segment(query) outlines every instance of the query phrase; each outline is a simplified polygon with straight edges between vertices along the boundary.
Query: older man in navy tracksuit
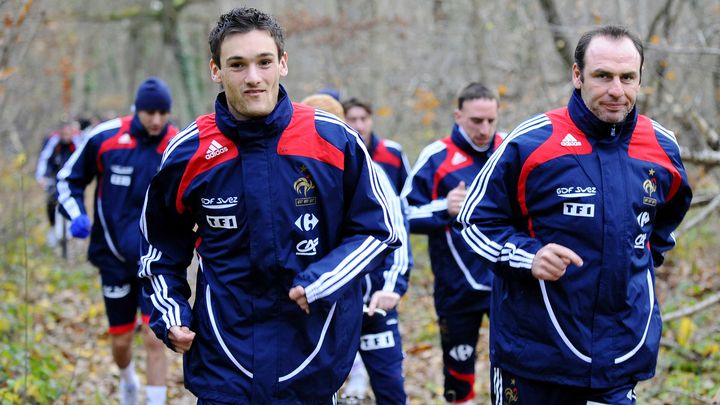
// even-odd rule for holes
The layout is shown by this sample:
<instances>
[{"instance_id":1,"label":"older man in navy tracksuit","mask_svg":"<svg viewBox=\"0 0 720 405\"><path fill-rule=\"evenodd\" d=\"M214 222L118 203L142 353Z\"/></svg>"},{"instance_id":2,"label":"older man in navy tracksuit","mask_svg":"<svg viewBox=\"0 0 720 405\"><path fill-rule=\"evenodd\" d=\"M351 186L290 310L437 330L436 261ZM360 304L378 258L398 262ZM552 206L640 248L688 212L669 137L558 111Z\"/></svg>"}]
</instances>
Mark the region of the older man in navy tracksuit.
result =
<instances>
[{"instance_id":1,"label":"older man in navy tracksuit","mask_svg":"<svg viewBox=\"0 0 720 405\"><path fill-rule=\"evenodd\" d=\"M658 304L654 293L655 267L663 264L664 254L676 244L672 233L687 212L692 196L674 134L636 111L635 98L640 85L643 49L639 39L621 27L607 26L585 33L578 43L572 77L575 89L567 106L529 119L515 129L477 177L458 218L464 228L461 234L477 254L476 260L493 265L495 276L492 295L491 328L492 396L496 404L583 404L588 403L635 404L635 384L654 375L662 326Z\"/></svg>"}]
</instances>

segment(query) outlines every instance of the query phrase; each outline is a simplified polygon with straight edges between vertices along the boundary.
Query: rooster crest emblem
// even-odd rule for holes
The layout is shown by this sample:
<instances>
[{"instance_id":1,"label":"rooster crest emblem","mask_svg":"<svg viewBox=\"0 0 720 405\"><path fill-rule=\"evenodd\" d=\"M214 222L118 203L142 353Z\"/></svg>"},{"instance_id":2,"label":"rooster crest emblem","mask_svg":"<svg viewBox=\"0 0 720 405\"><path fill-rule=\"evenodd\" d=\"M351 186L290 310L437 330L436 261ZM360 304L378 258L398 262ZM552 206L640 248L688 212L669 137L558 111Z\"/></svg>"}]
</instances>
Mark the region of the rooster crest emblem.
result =
<instances>
[{"instance_id":1,"label":"rooster crest emblem","mask_svg":"<svg viewBox=\"0 0 720 405\"><path fill-rule=\"evenodd\" d=\"M305 197L307 197L307 192L315 188L315 186L310 179L305 177L301 177L294 182L294 189L297 194L301 194Z\"/></svg>"},{"instance_id":2,"label":"rooster crest emblem","mask_svg":"<svg viewBox=\"0 0 720 405\"><path fill-rule=\"evenodd\" d=\"M519 390L515 387L509 388L511 387L509 387L504 390L504 396L506 400L507 403L510 403L517 402L519 398L518 391Z\"/></svg>"},{"instance_id":3,"label":"rooster crest emblem","mask_svg":"<svg viewBox=\"0 0 720 405\"><path fill-rule=\"evenodd\" d=\"M654 207L657 205L657 200L651 196L657 191L657 181L655 177L654 178L655 170L651 168L648 172L650 178L643 181L642 186L645 193L646 194L643 198L643 204Z\"/></svg>"},{"instance_id":4,"label":"rooster crest emblem","mask_svg":"<svg viewBox=\"0 0 720 405\"><path fill-rule=\"evenodd\" d=\"M656 191L657 187L655 182L653 177L653 179L648 179L643 182L643 188L645 192L649 195L651 195Z\"/></svg>"}]
</instances>

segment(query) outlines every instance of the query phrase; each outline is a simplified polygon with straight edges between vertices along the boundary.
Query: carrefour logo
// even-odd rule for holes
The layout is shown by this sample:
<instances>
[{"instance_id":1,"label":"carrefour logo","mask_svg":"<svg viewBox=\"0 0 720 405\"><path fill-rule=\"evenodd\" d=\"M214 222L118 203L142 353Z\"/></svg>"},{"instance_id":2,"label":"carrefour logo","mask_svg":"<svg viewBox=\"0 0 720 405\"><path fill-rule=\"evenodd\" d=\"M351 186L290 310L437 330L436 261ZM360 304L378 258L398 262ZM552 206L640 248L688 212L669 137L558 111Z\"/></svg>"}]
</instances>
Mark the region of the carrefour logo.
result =
<instances>
[{"instance_id":1,"label":"carrefour logo","mask_svg":"<svg viewBox=\"0 0 720 405\"><path fill-rule=\"evenodd\" d=\"M314 229L319 222L319 221L315 215L311 213L306 213L299 216L295 222L295 225L301 230L306 231L310 231Z\"/></svg>"}]
</instances>

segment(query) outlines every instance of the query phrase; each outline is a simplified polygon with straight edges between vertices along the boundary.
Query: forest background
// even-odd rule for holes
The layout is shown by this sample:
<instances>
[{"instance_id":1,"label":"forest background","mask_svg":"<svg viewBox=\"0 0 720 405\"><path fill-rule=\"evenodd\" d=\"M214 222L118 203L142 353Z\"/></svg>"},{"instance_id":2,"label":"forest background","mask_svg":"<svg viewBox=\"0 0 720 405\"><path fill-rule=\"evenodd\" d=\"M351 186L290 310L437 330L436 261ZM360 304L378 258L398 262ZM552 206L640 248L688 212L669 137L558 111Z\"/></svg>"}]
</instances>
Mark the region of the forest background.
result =
<instances>
[{"instance_id":1,"label":"forest background","mask_svg":"<svg viewBox=\"0 0 720 405\"><path fill-rule=\"evenodd\" d=\"M480 79L500 95L499 129L506 131L533 114L564 105L571 92L572 53L579 34L599 24L622 23L640 35L646 47L639 110L676 132L695 194L693 207L678 232L678 245L657 273L657 290L664 314L664 336L655 379L639 384L638 403L718 403L720 399L720 254L718 232L720 137L720 3L716 0L451 0L312 0L289 1L125 0L103 1L67 0L0 0L0 297L0 404L29 403L106 403L113 394L117 371L111 364L105 320L96 271L85 262L84 243L74 242L67 261L45 246L44 195L32 175L41 142L64 118L81 114L107 118L129 113L136 86L150 74L169 82L174 95L173 122L182 128L197 115L212 111L217 86L209 80L207 33L222 12L239 5L253 6L274 14L285 28L290 74L282 81L295 101L328 86L338 88L343 99L356 96L374 103L376 133L402 143L412 162L424 146L450 132L455 93L466 83ZM401 323L407 357L405 365L411 404L442 403L442 376L438 334L432 304L432 280L424 237L413 237L416 259L408 295L401 304ZM487 324L482 329L477 386L480 402L488 401ZM182 387L179 356L173 356L170 403L192 403L192 398Z\"/></svg>"}]
</instances>

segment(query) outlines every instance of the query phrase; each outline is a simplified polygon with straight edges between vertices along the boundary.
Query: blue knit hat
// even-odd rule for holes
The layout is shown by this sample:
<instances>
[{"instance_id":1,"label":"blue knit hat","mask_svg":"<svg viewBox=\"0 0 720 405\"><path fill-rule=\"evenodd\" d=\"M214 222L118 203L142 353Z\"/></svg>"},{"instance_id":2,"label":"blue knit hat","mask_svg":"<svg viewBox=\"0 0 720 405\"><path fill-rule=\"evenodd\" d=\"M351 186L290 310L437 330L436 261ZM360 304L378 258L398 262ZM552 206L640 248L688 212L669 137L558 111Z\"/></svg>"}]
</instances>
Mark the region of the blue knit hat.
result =
<instances>
[{"instance_id":1,"label":"blue knit hat","mask_svg":"<svg viewBox=\"0 0 720 405\"><path fill-rule=\"evenodd\" d=\"M150 77L143 82L138 88L134 104L136 111L170 111L172 102L170 90L164 81L156 77Z\"/></svg>"},{"instance_id":2,"label":"blue knit hat","mask_svg":"<svg viewBox=\"0 0 720 405\"><path fill-rule=\"evenodd\" d=\"M318 94L323 94L328 95L334 98L335 100L340 101L340 94L338 90L334 88L330 87L327 87L320 90L319 90Z\"/></svg>"}]
</instances>

